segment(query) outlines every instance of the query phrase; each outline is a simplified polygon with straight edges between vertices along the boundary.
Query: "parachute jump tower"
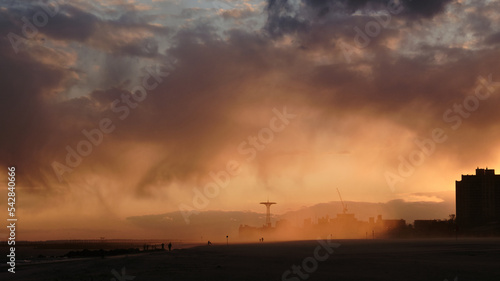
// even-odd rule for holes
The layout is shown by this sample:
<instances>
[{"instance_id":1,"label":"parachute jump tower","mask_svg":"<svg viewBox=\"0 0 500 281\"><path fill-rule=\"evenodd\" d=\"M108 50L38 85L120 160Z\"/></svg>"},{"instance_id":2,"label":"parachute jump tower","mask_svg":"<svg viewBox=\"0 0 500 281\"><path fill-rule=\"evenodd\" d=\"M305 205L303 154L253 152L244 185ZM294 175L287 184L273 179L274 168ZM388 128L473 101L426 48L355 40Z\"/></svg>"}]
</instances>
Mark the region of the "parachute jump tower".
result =
<instances>
[{"instance_id":1,"label":"parachute jump tower","mask_svg":"<svg viewBox=\"0 0 500 281\"><path fill-rule=\"evenodd\" d=\"M267 209L266 218L266 225L267 227L271 227L271 216L270 209L271 205L276 204L278 203L274 202L269 202L269 200L266 201L268 202L261 202L259 203L265 205Z\"/></svg>"}]
</instances>

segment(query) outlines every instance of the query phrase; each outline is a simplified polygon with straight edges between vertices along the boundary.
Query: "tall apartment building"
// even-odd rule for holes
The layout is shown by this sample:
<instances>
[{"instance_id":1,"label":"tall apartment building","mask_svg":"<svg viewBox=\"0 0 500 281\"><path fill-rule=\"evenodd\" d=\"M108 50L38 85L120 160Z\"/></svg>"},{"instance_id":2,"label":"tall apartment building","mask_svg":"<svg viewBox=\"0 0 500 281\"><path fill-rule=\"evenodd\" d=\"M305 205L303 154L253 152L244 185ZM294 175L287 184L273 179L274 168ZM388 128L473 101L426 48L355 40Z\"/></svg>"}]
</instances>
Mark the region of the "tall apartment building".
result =
<instances>
[{"instance_id":1,"label":"tall apartment building","mask_svg":"<svg viewBox=\"0 0 500 281\"><path fill-rule=\"evenodd\" d=\"M496 225L500 224L500 175L495 175L494 169L484 169L476 168L476 175L462 175L461 181L456 181L456 218L459 228L464 229L479 227L479 226Z\"/></svg>"}]
</instances>

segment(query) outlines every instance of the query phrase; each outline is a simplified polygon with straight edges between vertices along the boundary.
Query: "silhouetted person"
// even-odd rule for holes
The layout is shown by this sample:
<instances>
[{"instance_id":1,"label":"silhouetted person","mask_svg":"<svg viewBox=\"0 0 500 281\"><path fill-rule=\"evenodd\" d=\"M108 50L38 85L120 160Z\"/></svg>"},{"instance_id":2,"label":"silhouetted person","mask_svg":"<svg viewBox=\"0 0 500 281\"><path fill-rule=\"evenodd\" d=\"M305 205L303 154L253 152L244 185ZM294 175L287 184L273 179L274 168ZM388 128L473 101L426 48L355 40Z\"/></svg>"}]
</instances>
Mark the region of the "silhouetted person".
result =
<instances>
[{"instance_id":1,"label":"silhouetted person","mask_svg":"<svg viewBox=\"0 0 500 281\"><path fill-rule=\"evenodd\" d=\"M172 246L171 242L169 242L168 247L169 251L171 251Z\"/></svg>"},{"instance_id":2,"label":"silhouetted person","mask_svg":"<svg viewBox=\"0 0 500 281\"><path fill-rule=\"evenodd\" d=\"M262 242L264 242L264 238L262 236L261 240L262 238Z\"/></svg>"},{"instance_id":3,"label":"silhouetted person","mask_svg":"<svg viewBox=\"0 0 500 281\"><path fill-rule=\"evenodd\" d=\"M212 244L209 240L208 242L208 246L211 246Z\"/></svg>"},{"instance_id":4,"label":"silhouetted person","mask_svg":"<svg viewBox=\"0 0 500 281\"><path fill-rule=\"evenodd\" d=\"M164 243L161 244L162 250L164 250Z\"/></svg>"}]
</instances>

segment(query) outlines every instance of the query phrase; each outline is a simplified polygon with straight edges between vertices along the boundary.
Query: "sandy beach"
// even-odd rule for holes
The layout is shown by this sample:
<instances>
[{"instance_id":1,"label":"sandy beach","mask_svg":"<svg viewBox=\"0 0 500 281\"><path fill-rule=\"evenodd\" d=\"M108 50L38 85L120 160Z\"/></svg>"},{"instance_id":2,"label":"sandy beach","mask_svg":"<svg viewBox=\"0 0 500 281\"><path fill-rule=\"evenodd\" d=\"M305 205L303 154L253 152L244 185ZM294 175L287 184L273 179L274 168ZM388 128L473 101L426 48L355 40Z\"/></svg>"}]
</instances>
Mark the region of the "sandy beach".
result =
<instances>
[{"instance_id":1,"label":"sandy beach","mask_svg":"<svg viewBox=\"0 0 500 281\"><path fill-rule=\"evenodd\" d=\"M126 280L304 280L427 280L432 281L455 280L500 280L500 239L458 239L437 240L349 240L274 242L204 246L182 249L175 249L171 252L151 252L132 255L100 258L72 259L34 264L18 264L15 274L6 272L7 268L3 265L0 280L79 280L83 281Z\"/></svg>"}]
</instances>

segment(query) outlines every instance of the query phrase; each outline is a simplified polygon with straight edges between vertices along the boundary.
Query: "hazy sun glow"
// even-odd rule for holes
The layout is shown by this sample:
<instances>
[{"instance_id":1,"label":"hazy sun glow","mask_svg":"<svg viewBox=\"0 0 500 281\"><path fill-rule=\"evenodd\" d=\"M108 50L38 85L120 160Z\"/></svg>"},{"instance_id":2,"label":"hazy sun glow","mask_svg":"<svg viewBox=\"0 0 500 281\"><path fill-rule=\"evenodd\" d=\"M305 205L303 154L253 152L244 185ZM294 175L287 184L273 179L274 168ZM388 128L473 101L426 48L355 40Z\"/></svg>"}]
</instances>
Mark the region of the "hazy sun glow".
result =
<instances>
[{"instance_id":1,"label":"hazy sun glow","mask_svg":"<svg viewBox=\"0 0 500 281\"><path fill-rule=\"evenodd\" d=\"M16 166L17 214L20 221L19 239L36 240L82 238L182 237L196 240L202 231L215 234L200 217L207 215L215 230L230 221L230 233L236 233L238 224L262 224L263 206L257 203L269 199L279 203L271 208L276 220L287 217L295 226L302 226L303 220L341 213L340 209L313 209L316 204L339 201L338 188L359 219L367 220L381 212L392 219L444 218L453 213L455 180L479 167L500 168L498 110L499 61L500 18L490 11L500 8L499 0L480 4L470 1L433 1L431 5L404 4L397 14L377 1L328 1L300 1L297 5L283 1L77 1L40 5L22 0L0 5L0 42L2 103L0 161L2 182L7 182L7 167ZM48 13L47 22L26 36L23 16L31 20L36 11ZM407 212L422 202L436 207L424 211ZM1 200L0 208L7 209L7 200ZM186 211L194 221L186 224ZM290 215L303 209L302 216ZM389 14L383 21L376 16Z\"/></svg>"}]
</instances>

